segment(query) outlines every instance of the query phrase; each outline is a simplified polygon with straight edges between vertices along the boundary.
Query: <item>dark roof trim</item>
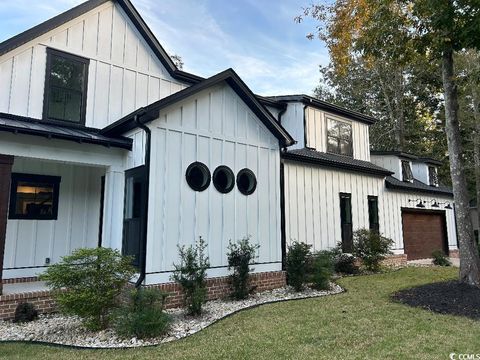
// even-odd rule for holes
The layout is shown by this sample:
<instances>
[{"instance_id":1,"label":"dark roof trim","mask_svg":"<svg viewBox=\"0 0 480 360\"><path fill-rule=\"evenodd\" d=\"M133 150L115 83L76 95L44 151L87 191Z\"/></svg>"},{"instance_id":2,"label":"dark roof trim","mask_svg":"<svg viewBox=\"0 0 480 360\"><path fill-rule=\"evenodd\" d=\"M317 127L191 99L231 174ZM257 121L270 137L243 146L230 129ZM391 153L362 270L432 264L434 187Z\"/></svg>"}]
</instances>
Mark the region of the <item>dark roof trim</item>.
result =
<instances>
[{"instance_id":1,"label":"dark roof trim","mask_svg":"<svg viewBox=\"0 0 480 360\"><path fill-rule=\"evenodd\" d=\"M418 160L418 157L415 155L399 151L370 151L371 155L384 156L382 155L389 156L395 156L411 160Z\"/></svg>"},{"instance_id":2,"label":"dark roof trim","mask_svg":"<svg viewBox=\"0 0 480 360\"><path fill-rule=\"evenodd\" d=\"M110 0L89 0L81 4L36 26L25 31L1 43L0 44L0 56L68 22L94 9ZM200 76L194 75L178 69L156 38L153 33L129 0L111 0L118 3L133 23L144 39L161 62L166 68L170 75L176 79L187 83L194 84L204 79Z\"/></svg>"},{"instance_id":3,"label":"dark roof trim","mask_svg":"<svg viewBox=\"0 0 480 360\"><path fill-rule=\"evenodd\" d=\"M438 187L430 186L416 179L415 178L413 183L407 182L403 182L390 176L385 179L386 187L390 189L408 192L417 192L434 194L453 197L453 193L451 189L442 186Z\"/></svg>"},{"instance_id":4,"label":"dark roof trim","mask_svg":"<svg viewBox=\"0 0 480 360\"><path fill-rule=\"evenodd\" d=\"M210 87L224 81L234 90L265 125L281 142L283 145L288 146L293 144L294 140L288 132L280 125L269 111L260 103L256 97L236 73L232 69L228 69L220 73L158 101L144 108L139 109L133 113L104 128L100 133L110 135L122 134L137 127L133 120L135 115L142 115L142 122L145 123L153 120L157 118L160 110L170 105L174 104Z\"/></svg>"},{"instance_id":5,"label":"dark roof trim","mask_svg":"<svg viewBox=\"0 0 480 360\"><path fill-rule=\"evenodd\" d=\"M72 124L68 124L19 116L10 114L0 113L0 131L18 134L30 135L43 137L51 139L56 139L72 141L79 143L87 143L109 147L113 147L131 150L133 140L122 136L111 137L100 134L100 130Z\"/></svg>"},{"instance_id":6,"label":"dark roof trim","mask_svg":"<svg viewBox=\"0 0 480 360\"><path fill-rule=\"evenodd\" d=\"M374 124L377 120L374 118L356 111L350 110L339 106L307 95L303 94L299 95L269 96L268 99L279 102L301 102L305 105L310 106L333 113L337 115L344 116L357 121L365 123L369 125Z\"/></svg>"},{"instance_id":7,"label":"dark roof trim","mask_svg":"<svg viewBox=\"0 0 480 360\"><path fill-rule=\"evenodd\" d=\"M320 166L339 169L339 170L356 172L368 174L383 177L388 176L393 174L393 173L385 169L378 167L371 167L353 164L331 161L324 159L316 158L293 153L291 152L282 152L281 157L286 160L294 161L303 163L319 165Z\"/></svg>"},{"instance_id":8,"label":"dark roof trim","mask_svg":"<svg viewBox=\"0 0 480 360\"><path fill-rule=\"evenodd\" d=\"M264 106L268 106L276 108L280 110L286 109L287 105L285 102L280 102L273 100L270 98L259 95L256 95L257 98L259 102L263 104Z\"/></svg>"},{"instance_id":9,"label":"dark roof trim","mask_svg":"<svg viewBox=\"0 0 480 360\"><path fill-rule=\"evenodd\" d=\"M437 166L442 166L443 164L443 162L432 158L424 157L420 157L414 161L417 162L423 162L421 163L429 164Z\"/></svg>"}]
</instances>

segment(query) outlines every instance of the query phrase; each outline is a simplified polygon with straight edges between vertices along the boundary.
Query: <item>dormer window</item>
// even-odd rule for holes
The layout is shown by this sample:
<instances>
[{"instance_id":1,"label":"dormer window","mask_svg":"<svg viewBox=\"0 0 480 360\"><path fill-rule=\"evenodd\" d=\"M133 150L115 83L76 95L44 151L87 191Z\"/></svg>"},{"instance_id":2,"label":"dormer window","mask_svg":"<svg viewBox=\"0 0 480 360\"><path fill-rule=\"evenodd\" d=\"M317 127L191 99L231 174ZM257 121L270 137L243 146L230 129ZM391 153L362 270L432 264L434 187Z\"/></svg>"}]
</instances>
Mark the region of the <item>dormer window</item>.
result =
<instances>
[{"instance_id":1,"label":"dormer window","mask_svg":"<svg viewBox=\"0 0 480 360\"><path fill-rule=\"evenodd\" d=\"M438 175L436 167L430 166L428 168L429 178L429 182L430 186L434 186L436 187L439 185L438 180Z\"/></svg>"},{"instance_id":2,"label":"dormer window","mask_svg":"<svg viewBox=\"0 0 480 360\"><path fill-rule=\"evenodd\" d=\"M405 160L403 160L401 161L402 169L402 180L406 182L413 182L413 176L410 164L410 162Z\"/></svg>"},{"instance_id":3,"label":"dormer window","mask_svg":"<svg viewBox=\"0 0 480 360\"><path fill-rule=\"evenodd\" d=\"M327 152L336 154L349 156L353 156L352 128L351 124L346 122L328 119L327 146Z\"/></svg>"},{"instance_id":4,"label":"dormer window","mask_svg":"<svg viewBox=\"0 0 480 360\"><path fill-rule=\"evenodd\" d=\"M44 120L64 121L79 124L85 124L85 118L88 69L89 60L66 53L51 49L47 49L47 61L45 87L44 106Z\"/></svg>"}]
</instances>

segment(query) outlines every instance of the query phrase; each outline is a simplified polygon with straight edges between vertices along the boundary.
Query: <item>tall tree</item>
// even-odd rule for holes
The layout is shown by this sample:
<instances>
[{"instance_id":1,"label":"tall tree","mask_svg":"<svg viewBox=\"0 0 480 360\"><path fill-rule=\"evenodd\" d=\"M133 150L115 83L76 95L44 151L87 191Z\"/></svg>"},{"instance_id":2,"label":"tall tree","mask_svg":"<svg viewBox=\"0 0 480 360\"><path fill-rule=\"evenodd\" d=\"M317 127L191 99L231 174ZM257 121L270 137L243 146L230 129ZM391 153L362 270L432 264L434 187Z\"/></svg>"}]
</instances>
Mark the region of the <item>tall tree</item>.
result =
<instances>
[{"instance_id":1,"label":"tall tree","mask_svg":"<svg viewBox=\"0 0 480 360\"><path fill-rule=\"evenodd\" d=\"M480 49L480 2L476 0L389 0L335 0L332 6L314 5L306 9L304 15L313 17L321 21L319 32L321 38L326 41L332 60L338 72L342 72L355 57L360 55L366 59L370 57L377 60L400 65L410 63L415 54L440 61L441 65L447 141L450 160L450 168L456 211L458 236L460 251L460 281L480 287L480 260L469 212L469 201L458 112L458 91L454 65L454 53L465 48Z\"/></svg>"}]
</instances>

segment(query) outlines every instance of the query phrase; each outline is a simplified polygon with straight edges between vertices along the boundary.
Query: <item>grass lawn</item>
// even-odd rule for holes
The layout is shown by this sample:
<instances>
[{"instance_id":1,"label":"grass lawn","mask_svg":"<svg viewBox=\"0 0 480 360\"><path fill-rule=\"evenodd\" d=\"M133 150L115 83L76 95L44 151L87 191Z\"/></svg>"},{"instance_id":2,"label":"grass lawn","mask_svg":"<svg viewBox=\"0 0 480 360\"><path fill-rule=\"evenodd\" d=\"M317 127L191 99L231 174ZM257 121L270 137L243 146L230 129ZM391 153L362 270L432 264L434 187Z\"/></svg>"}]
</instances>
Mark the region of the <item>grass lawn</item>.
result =
<instances>
[{"instance_id":1,"label":"grass lawn","mask_svg":"<svg viewBox=\"0 0 480 360\"><path fill-rule=\"evenodd\" d=\"M344 278L338 283L347 289L346 293L330 297L286 302L263 306L242 312L224 320L203 331L183 340L151 348L124 350L77 350L26 344L0 344L0 358L19 359L33 358L46 359L208 359L350 359L448 359L449 353L480 353L480 322L458 317L435 314L428 311L390 302L389 295L396 290L422 284L455 278L458 270L451 268L409 268L398 271L379 275Z\"/></svg>"}]
</instances>

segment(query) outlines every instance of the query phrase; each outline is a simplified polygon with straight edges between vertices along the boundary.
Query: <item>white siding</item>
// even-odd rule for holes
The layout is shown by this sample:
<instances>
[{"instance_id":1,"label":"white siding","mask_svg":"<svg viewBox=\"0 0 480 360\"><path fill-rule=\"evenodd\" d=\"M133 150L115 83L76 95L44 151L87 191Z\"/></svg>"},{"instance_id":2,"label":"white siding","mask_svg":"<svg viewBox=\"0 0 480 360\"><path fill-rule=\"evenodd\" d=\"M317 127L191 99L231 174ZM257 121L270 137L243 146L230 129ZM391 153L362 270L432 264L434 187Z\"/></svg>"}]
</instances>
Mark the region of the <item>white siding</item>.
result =
<instances>
[{"instance_id":1,"label":"white siding","mask_svg":"<svg viewBox=\"0 0 480 360\"><path fill-rule=\"evenodd\" d=\"M301 149L305 147L304 116L304 104L300 103L289 103L287 108L281 119L281 124L293 138L297 143L289 147L290 150L297 149Z\"/></svg>"},{"instance_id":2,"label":"white siding","mask_svg":"<svg viewBox=\"0 0 480 360\"><path fill-rule=\"evenodd\" d=\"M400 180L402 179L402 174L401 161L397 156L391 155L373 155L372 153L371 158L371 162L377 165L394 173L392 176Z\"/></svg>"},{"instance_id":3,"label":"white siding","mask_svg":"<svg viewBox=\"0 0 480 360\"><path fill-rule=\"evenodd\" d=\"M327 140L328 118L332 119L347 122L352 125L353 157L360 160L370 161L369 136L369 125L343 117L336 115L311 107L307 107L305 115L307 146L321 152L327 152Z\"/></svg>"},{"instance_id":4,"label":"white siding","mask_svg":"<svg viewBox=\"0 0 480 360\"><path fill-rule=\"evenodd\" d=\"M45 265L45 259L50 258L52 263L59 261L61 257L67 255L76 248L97 246L98 241L100 209L101 176L105 174L105 170L101 168L86 167L20 158L15 158L12 172L46 175L61 176L58 213L58 219L50 221L22 220L7 220L7 226L4 269L5 267L4 278L19 276L32 276L42 270Z\"/></svg>"},{"instance_id":5,"label":"white siding","mask_svg":"<svg viewBox=\"0 0 480 360\"><path fill-rule=\"evenodd\" d=\"M420 198L427 201L435 200L444 202L453 200L440 196L422 193L411 193L392 191L385 188L383 178L325 168L293 162L285 161L285 195L286 239L288 245L293 241L305 242L312 245L315 251L335 247L341 240L340 210L339 193L343 192L352 194L352 218L354 230L369 227L368 208L367 198L369 195L378 196L380 230L382 234L394 240L394 250L403 250L403 238L401 208L415 208L415 203L409 203L408 199L416 199ZM456 248L456 235L454 215L453 210L445 210L446 214L448 236L450 249ZM426 209L430 209L431 203L426 203Z\"/></svg>"},{"instance_id":6,"label":"white siding","mask_svg":"<svg viewBox=\"0 0 480 360\"><path fill-rule=\"evenodd\" d=\"M279 270L281 259L280 237L279 170L279 154L278 141L256 117L226 83L204 91L161 112L160 117L149 125L152 129L152 148L147 259L147 271L150 275L149 279L154 279L155 274L172 270L172 264L177 261L178 252L177 245L189 245L201 236L208 242L208 251L212 267L222 267L226 271L226 255L228 243L250 236L252 242L260 244L258 263L276 263ZM219 194L212 182L205 192L195 192L186 184L185 173L188 166L196 160L205 163L212 174L219 165L228 165L235 175L246 166L256 174L258 183L256 191L250 196L243 196L236 187L228 194Z\"/></svg>"},{"instance_id":7,"label":"white siding","mask_svg":"<svg viewBox=\"0 0 480 360\"><path fill-rule=\"evenodd\" d=\"M419 180L424 183L429 185L430 183L428 165L424 163L418 162L413 162L415 163L411 163L412 168L412 172L415 179Z\"/></svg>"},{"instance_id":8,"label":"white siding","mask_svg":"<svg viewBox=\"0 0 480 360\"><path fill-rule=\"evenodd\" d=\"M102 128L138 108L183 89L187 86L174 80L156 57L120 7L109 2L0 57L0 112L4 112L41 119L43 115L43 103L47 46L90 59L87 97L86 126Z\"/></svg>"}]
</instances>

